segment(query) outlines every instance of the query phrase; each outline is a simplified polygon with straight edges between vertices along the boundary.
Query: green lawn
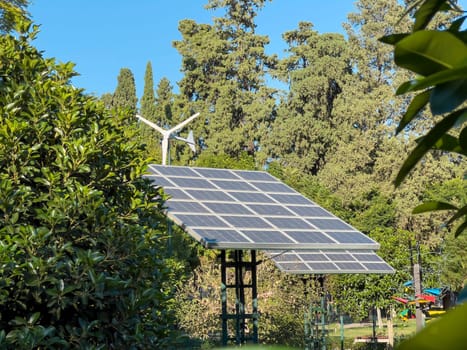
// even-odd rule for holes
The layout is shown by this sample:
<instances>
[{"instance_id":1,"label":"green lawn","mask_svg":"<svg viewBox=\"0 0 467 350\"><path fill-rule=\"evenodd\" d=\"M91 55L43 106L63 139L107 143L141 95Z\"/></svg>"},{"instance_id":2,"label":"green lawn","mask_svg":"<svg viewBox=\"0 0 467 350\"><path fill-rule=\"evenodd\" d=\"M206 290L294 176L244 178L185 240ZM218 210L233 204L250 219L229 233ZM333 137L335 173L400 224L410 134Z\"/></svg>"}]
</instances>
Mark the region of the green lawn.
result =
<instances>
[{"instance_id":1,"label":"green lawn","mask_svg":"<svg viewBox=\"0 0 467 350\"><path fill-rule=\"evenodd\" d=\"M415 319L404 321L396 321L394 325L394 331L395 337L408 336L414 334L416 329ZM354 339L358 337L371 337L373 334L373 330L372 326L367 327L344 328L344 337ZM336 323L334 324L330 324L328 328L330 336L340 336L340 324ZM387 328L385 322L382 329L376 328L376 335L387 336Z\"/></svg>"}]
</instances>

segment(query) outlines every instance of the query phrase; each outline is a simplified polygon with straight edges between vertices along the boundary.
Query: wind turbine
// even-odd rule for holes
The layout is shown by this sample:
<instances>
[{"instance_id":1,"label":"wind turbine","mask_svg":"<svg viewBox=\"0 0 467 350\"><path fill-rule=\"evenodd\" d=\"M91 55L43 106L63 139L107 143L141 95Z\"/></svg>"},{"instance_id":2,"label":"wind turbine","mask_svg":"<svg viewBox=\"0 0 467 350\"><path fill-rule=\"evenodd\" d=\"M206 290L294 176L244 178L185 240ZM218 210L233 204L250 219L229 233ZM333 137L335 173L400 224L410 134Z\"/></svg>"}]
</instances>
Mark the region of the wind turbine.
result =
<instances>
[{"instance_id":1,"label":"wind turbine","mask_svg":"<svg viewBox=\"0 0 467 350\"><path fill-rule=\"evenodd\" d=\"M154 129L161 133L163 137L162 142L162 165L166 165L167 161L167 157L169 152L169 139L171 138L179 140L187 143L190 148L193 152L196 152L196 148L192 131L191 131L186 139L172 134L173 134L181 129L187 124L194 119L199 116L199 113L196 113L184 121L172 128L167 130L162 128L154 123L146 119L139 115L136 115L137 118Z\"/></svg>"}]
</instances>

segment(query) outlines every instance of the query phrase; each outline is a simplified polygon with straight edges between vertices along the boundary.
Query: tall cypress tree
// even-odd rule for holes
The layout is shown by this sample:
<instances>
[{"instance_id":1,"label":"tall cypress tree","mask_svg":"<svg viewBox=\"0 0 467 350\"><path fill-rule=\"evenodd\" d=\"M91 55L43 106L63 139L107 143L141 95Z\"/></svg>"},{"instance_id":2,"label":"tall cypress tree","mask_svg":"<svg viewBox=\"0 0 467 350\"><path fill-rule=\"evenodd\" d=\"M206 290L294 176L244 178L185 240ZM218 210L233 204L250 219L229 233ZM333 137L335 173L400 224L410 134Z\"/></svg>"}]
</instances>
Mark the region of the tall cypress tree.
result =
<instances>
[{"instance_id":1,"label":"tall cypress tree","mask_svg":"<svg viewBox=\"0 0 467 350\"><path fill-rule=\"evenodd\" d=\"M122 68L118 76L118 83L112 99L112 107L129 109L134 115L137 110L137 102L135 81L134 76L131 70L127 68Z\"/></svg>"},{"instance_id":2,"label":"tall cypress tree","mask_svg":"<svg viewBox=\"0 0 467 350\"><path fill-rule=\"evenodd\" d=\"M172 126L178 122L182 122L173 116L174 100L174 96L170 82L167 78L163 77L160 81L157 86L156 92L155 103L155 114L157 122L162 126L167 125ZM175 119L175 122L172 120Z\"/></svg>"},{"instance_id":3,"label":"tall cypress tree","mask_svg":"<svg viewBox=\"0 0 467 350\"><path fill-rule=\"evenodd\" d=\"M156 116L155 113L155 104L156 102L154 94L154 89L153 74L152 65L150 61L148 61L145 72L144 81L144 88L143 95L141 99L141 107L140 112L143 117L149 120L154 121Z\"/></svg>"}]
</instances>

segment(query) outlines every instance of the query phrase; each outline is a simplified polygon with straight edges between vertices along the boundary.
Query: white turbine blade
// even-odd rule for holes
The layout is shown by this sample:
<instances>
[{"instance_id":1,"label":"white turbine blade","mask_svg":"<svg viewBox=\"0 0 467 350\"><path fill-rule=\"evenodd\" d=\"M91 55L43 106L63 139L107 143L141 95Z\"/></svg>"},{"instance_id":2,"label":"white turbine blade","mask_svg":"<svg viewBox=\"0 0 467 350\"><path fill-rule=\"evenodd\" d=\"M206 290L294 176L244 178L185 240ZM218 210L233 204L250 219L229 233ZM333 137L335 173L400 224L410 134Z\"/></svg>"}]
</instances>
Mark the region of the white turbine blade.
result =
<instances>
[{"instance_id":1,"label":"white turbine blade","mask_svg":"<svg viewBox=\"0 0 467 350\"><path fill-rule=\"evenodd\" d=\"M196 153L196 146L194 138L193 132L191 129L188 136L186 143L187 142L191 150L195 153Z\"/></svg>"},{"instance_id":2,"label":"white turbine blade","mask_svg":"<svg viewBox=\"0 0 467 350\"><path fill-rule=\"evenodd\" d=\"M191 150L195 153L196 153L196 147L194 139L193 133L194 132L190 131L187 139L179 136L174 136L176 135L171 136L171 138L187 143Z\"/></svg>"},{"instance_id":3,"label":"white turbine blade","mask_svg":"<svg viewBox=\"0 0 467 350\"><path fill-rule=\"evenodd\" d=\"M182 128L192 120L199 116L200 113L198 112L176 126L169 130L169 132L170 134L176 131L181 129Z\"/></svg>"},{"instance_id":4,"label":"white turbine blade","mask_svg":"<svg viewBox=\"0 0 467 350\"><path fill-rule=\"evenodd\" d=\"M163 135L164 135L169 132L168 131L160 127L154 123L146 119L139 115L136 115L137 118L146 124L153 128L159 132Z\"/></svg>"}]
</instances>

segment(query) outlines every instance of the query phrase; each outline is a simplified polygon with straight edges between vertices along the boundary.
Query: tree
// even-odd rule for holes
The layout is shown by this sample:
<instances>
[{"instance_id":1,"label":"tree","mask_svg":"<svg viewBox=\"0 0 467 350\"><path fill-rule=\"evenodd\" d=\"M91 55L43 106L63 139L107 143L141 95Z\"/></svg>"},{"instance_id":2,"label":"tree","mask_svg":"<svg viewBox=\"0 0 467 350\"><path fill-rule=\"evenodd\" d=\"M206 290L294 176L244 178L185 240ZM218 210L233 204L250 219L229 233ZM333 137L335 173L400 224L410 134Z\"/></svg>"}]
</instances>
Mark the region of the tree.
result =
<instances>
[{"instance_id":1,"label":"tree","mask_svg":"<svg viewBox=\"0 0 467 350\"><path fill-rule=\"evenodd\" d=\"M130 110L109 112L103 105L69 83L74 73L72 63L57 64L51 59L47 59L29 43L37 34L36 29L30 30L32 24L23 22L18 24L19 36L1 35L0 41L0 164L0 273L2 280L0 287L0 347L8 349L57 348L165 348L171 344L173 317L170 305L175 282L170 277L174 271L166 265L162 253L166 245L163 209L164 194L143 178L146 164L142 156L143 148L131 139L134 134L134 116Z\"/></svg>"},{"instance_id":2,"label":"tree","mask_svg":"<svg viewBox=\"0 0 467 350\"><path fill-rule=\"evenodd\" d=\"M384 183L390 182L390 174L375 174L375 167L380 157L386 156L390 157L404 150L399 144L388 140L391 135L393 119L397 118L400 108L404 101L394 98L392 82L401 80L400 74L393 63L390 50L379 42L377 38L392 30L392 25L404 10L396 0L387 1L363 0L356 3L357 12L348 14L348 20L344 25L348 37L347 50L350 54L348 58L352 73L347 75L341 86L342 91L334 103L335 125L340 129L334 152L328 152L326 162L321 168L318 176L331 190L337 192L347 204L362 196L362 191L368 192L368 184L377 182ZM376 180L375 175L383 175Z\"/></svg>"},{"instance_id":3,"label":"tree","mask_svg":"<svg viewBox=\"0 0 467 350\"><path fill-rule=\"evenodd\" d=\"M143 95L141 99L141 105L140 112L143 117L151 121L155 121L156 114L155 111L155 107L156 101L154 93L154 87L152 66L150 60L146 66L145 74L144 79L144 88Z\"/></svg>"},{"instance_id":4,"label":"tree","mask_svg":"<svg viewBox=\"0 0 467 350\"><path fill-rule=\"evenodd\" d=\"M137 103L136 90L134 76L130 69L126 68L122 68L119 73L118 78L118 83L115 91L112 98L112 108L126 108L135 116L137 109Z\"/></svg>"},{"instance_id":5,"label":"tree","mask_svg":"<svg viewBox=\"0 0 467 350\"><path fill-rule=\"evenodd\" d=\"M278 108L277 115L268 137L264 143L270 157L277 159L284 165L301 169L306 172L317 174L325 163L329 154L334 150L342 128L336 128L340 123L334 111L334 105L351 70L349 65L348 46L343 36L336 34L319 34L313 30L313 24L306 22L300 22L297 30L286 32L283 37L289 46L288 51L290 55L279 62L273 73L281 80L289 84L289 92Z\"/></svg>"},{"instance_id":6,"label":"tree","mask_svg":"<svg viewBox=\"0 0 467 350\"><path fill-rule=\"evenodd\" d=\"M0 0L0 34L7 33L13 30L18 21L25 20L28 18L28 14L26 10L27 5L29 4L29 0Z\"/></svg>"},{"instance_id":7,"label":"tree","mask_svg":"<svg viewBox=\"0 0 467 350\"><path fill-rule=\"evenodd\" d=\"M147 64L144 79L144 88L143 95L141 99L141 103L140 114L149 121L156 121L156 99L154 93L154 87L152 66L150 60ZM140 132L139 132L141 143L146 144L147 156L160 159L161 155L160 146L160 135L155 131L144 123L140 123Z\"/></svg>"},{"instance_id":8,"label":"tree","mask_svg":"<svg viewBox=\"0 0 467 350\"><path fill-rule=\"evenodd\" d=\"M254 20L257 10L261 9L266 1L260 0L226 1L221 0L210 0L207 9L225 9L225 17L214 18L214 25L198 24L190 20L180 21L179 28L183 39L173 44L183 57L182 70L185 74L179 85L186 104L203 115L203 119L195 123L196 134L202 137L207 147L214 153L227 155L235 158L244 151L254 154L259 148L262 136L266 133L268 124L272 121L275 105L274 90L264 87L266 69L275 63L263 52L269 38L255 34Z\"/></svg>"},{"instance_id":9,"label":"tree","mask_svg":"<svg viewBox=\"0 0 467 350\"><path fill-rule=\"evenodd\" d=\"M155 112L156 120L160 125L165 126L173 126L173 124L181 122L184 117L174 116L174 96L173 89L170 82L167 78L162 78L157 86L155 101Z\"/></svg>"}]
</instances>

